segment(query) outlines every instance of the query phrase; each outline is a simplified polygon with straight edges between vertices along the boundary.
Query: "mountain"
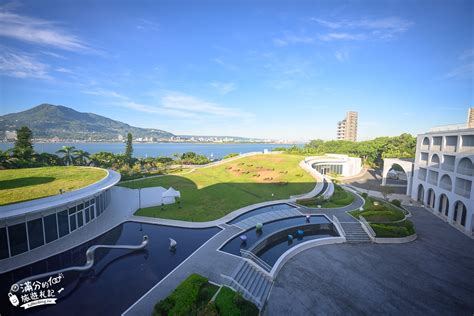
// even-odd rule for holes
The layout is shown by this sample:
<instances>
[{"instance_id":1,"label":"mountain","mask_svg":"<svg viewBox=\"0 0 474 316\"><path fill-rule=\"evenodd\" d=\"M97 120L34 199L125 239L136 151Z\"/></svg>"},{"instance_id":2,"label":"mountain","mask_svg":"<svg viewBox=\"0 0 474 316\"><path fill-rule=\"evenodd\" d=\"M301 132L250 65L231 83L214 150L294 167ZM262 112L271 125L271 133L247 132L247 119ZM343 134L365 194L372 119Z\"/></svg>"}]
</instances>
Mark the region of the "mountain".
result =
<instances>
[{"instance_id":1,"label":"mountain","mask_svg":"<svg viewBox=\"0 0 474 316\"><path fill-rule=\"evenodd\" d=\"M134 127L122 122L113 120L96 114L79 112L73 109L63 106L47 104L42 104L28 110L16 113L8 114L0 117L0 139L4 139L6 131L13 131L23 126L28 126L33 132L34 138L45 138L50 139L57 137L61 139L76 140L117 140L119 134L125 136L128 132L132 133L134 138L141 137L152 137L160 139L168 139L176 135L165 131L157 129L142 128Z\"/></svg>"}]
</instances>

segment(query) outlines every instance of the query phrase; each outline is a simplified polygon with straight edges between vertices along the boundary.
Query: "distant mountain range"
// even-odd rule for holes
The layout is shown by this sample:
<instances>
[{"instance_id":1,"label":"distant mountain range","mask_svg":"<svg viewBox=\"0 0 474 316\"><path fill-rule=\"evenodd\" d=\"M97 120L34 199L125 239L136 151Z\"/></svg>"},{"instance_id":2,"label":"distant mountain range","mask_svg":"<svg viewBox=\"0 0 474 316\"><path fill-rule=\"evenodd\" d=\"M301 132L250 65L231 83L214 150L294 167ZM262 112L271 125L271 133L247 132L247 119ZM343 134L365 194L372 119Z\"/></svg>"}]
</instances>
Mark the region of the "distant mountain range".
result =
<instances>
[{"instance_id":1,"label":"distant mountain range","mask_svg":"<svg viewBox=\"0 0 474 316\"><path fill-rule=\"evenodd\" d=\"M33 132L35 139L49 139L89 141L117 141L120 135L125 136L128 132L132 133L134 139L140 138L158 140L169 140L176 139L178 136L171 133L160 129L141 128L128 125L128 124L91 113L83 113L67 107L63 106L47 104L42 104L25 111L0 116L0 140L5 138L8 131L12 132L23 126L28 126ZM237 137L233 137L236 140L243 141L247 138ZM182 138L201 137L199 136L179 136Z\"/></svg>"}]
</instances>

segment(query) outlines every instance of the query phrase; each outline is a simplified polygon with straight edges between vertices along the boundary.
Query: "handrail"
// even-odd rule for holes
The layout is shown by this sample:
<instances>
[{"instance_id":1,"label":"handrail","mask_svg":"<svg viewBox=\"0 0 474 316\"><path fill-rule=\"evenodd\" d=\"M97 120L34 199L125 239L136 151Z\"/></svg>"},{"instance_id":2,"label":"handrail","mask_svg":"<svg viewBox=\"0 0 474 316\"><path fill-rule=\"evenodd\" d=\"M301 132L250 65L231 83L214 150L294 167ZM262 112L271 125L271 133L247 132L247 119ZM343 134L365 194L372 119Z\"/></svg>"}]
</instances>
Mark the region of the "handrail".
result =
<instances>
[{"instance_id":1,"label":"handrail","mask_svg":"<svg viewBox=\"0 0 474 316\"><path fill-rule=\"evenodd\" d=\"M247 258L253 261L264 269L265 271L270 272L272 268L272 267L265 262L260 258L250 251L244 249L240 249L241 253L244 258Z\"/></svg>"},{"instance_id":2,"label":"handrail","mask_svg":"<svg viewBox=\"0 0 474 316\"><path fill-rule=\"evenodd\" d=\"M337 228L342 234L345 238L346 234L343 228L338 219L334 214L332 217L333 221Z\"/></svg>"},{"instance_id":3,"label":"handrail","mask_svg":"<svg viewBox=\"0 0 474 316\"><path fill-rule=\"evenodd\" d=\"M376 234L370 225L362 215L360 215L359 218L362 228L367 232L369 236L372 240L375 238Z\"/></svg>"},{"instance_id":4,"label":"handrail","mask_svg":"<svg viewBox=\"0 0 474 316\"><path fill-rule=\"evenodd\" d=\"M50 275L57 274L70 271L85 271L91 268L94 264L94 256L95 250L100 248L121 249L126 249L135 251L136 250L140 250L146 247L149 241L148 235L144 235L142 242L138 245L95 245L88 248L86 252L86 258L87 260L85 265L81 266L74 266L67 268L61 269L54 271L36 275L28 277L16 283L17 284L21 284L31 280L40 279L46 277Z\"/></svg>"}]
</instances>

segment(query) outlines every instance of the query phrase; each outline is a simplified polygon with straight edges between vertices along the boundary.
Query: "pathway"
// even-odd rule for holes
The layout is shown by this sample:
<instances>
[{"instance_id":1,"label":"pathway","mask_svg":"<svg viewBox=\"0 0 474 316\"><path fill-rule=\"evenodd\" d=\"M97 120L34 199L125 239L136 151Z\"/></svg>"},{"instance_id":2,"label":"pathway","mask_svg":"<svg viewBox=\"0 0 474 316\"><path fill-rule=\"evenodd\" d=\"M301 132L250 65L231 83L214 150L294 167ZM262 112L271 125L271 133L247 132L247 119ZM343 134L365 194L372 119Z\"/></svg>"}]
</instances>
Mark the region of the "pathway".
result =
<instances>
[{"instance_id":1,"label":"pathway","mask_svg":"<svg viewBox=\"0 0 474 316\"><path fill-rule=\"evenodd\" d=\"M423 208L407 206L413 215L411 219L415 224L419 239L407 244L346 244L322 246L304 251L290 260L282 269L278 275L269 297L265 310L263 315L358 315L362 314L415 315L472 315L474 308L473 294L474 290L474 272L472 268L474 261L474 241Z\"/></svg>"}]
</instances>

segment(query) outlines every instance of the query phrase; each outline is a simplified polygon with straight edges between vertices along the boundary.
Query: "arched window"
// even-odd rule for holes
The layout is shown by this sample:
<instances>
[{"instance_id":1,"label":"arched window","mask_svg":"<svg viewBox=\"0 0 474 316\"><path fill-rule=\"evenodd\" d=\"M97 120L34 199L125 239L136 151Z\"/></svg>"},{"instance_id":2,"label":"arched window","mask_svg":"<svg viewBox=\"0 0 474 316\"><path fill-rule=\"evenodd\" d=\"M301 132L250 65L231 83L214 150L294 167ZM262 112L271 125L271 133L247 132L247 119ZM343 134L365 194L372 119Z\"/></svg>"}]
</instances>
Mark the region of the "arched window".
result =
<instances>
[{"instance_id":1,"label":"arched window","mask_svg":"<svg viewBox=\"0 0 474 316\"><path fill-rule=\"evenodd\" d=\"M463 202L459 201L455 202L454 211L453 221L462 226L465 226L466 223L467 209Z\"/></svg>"},{"instance_id":2,"label":"arched window","mask_svg":"<svg viewBox=\"0 0 474 316\"><path fill-rule=\"evenodd\" d=\"M439 200L439 204L438 209L439 213L443 214L446 216L448 215L449 211L449 200L445 194L441 194Z\"/></svg>"},{"instance_id":3,"label":"arched window","mask_svg":"<svg viewBox=\"0 0 474 316\"><path fill-rule=\"evenodd\" d=\"M417 201L423 203L424 203L424 188L422 184L419 184L418 188L417 197Z\"/></svg>"},{"instance_id":4,"label":"arched window","mask_svg":"<svg viewBox=\"0 0 474 316\"><path fill-rule=\"evenodd\" d=\"M457 169L457 172L461 174L470 176L474 176L474 166L472 162L468 157L464 157L459 161Z\"/></svg>"},{"instance_id":5,"label":"arched window","mask_svg":"<svg viewBox=\"0 0 474 316\"><path fill-rule=\"evenodd\" d=\"M428 137L425 137L422 142L422 144L421 148L424 150L429 150L430 145L430 141Z\"/></svg>"},{"instance_id":6,"label":"arched window","mask_svg":"<svg viewBox=\"0 0 474 316\"><path fill-rule=\"evenodd\" d=\"M435 168L439 168L440 166L440 159L438 155L437 154L433 154L431 158L431 163L430 165Z\"/></svg>"},{"instance_id":7,"label":"arched window","mask_svg":"<svg viewBox=\"0 0 474 316\"><path fill-rule=\"evenodd\" d=\"M427 206L431 208L434 208L435 206L435 194L433 190L433 189L430 188L428 191L428 195Z\"/></svg>"},{"instance_id":8,"label":"arched window","mask_svg":"<svg viewBox=\"0 0 474 316\"><path fill-rule=\"evenodd\" d=\"M452 181L449 175L446 174L442 176L440 180L440 187L443 189L450 191L452 190Z\"/></svg>"}]
</instances>

